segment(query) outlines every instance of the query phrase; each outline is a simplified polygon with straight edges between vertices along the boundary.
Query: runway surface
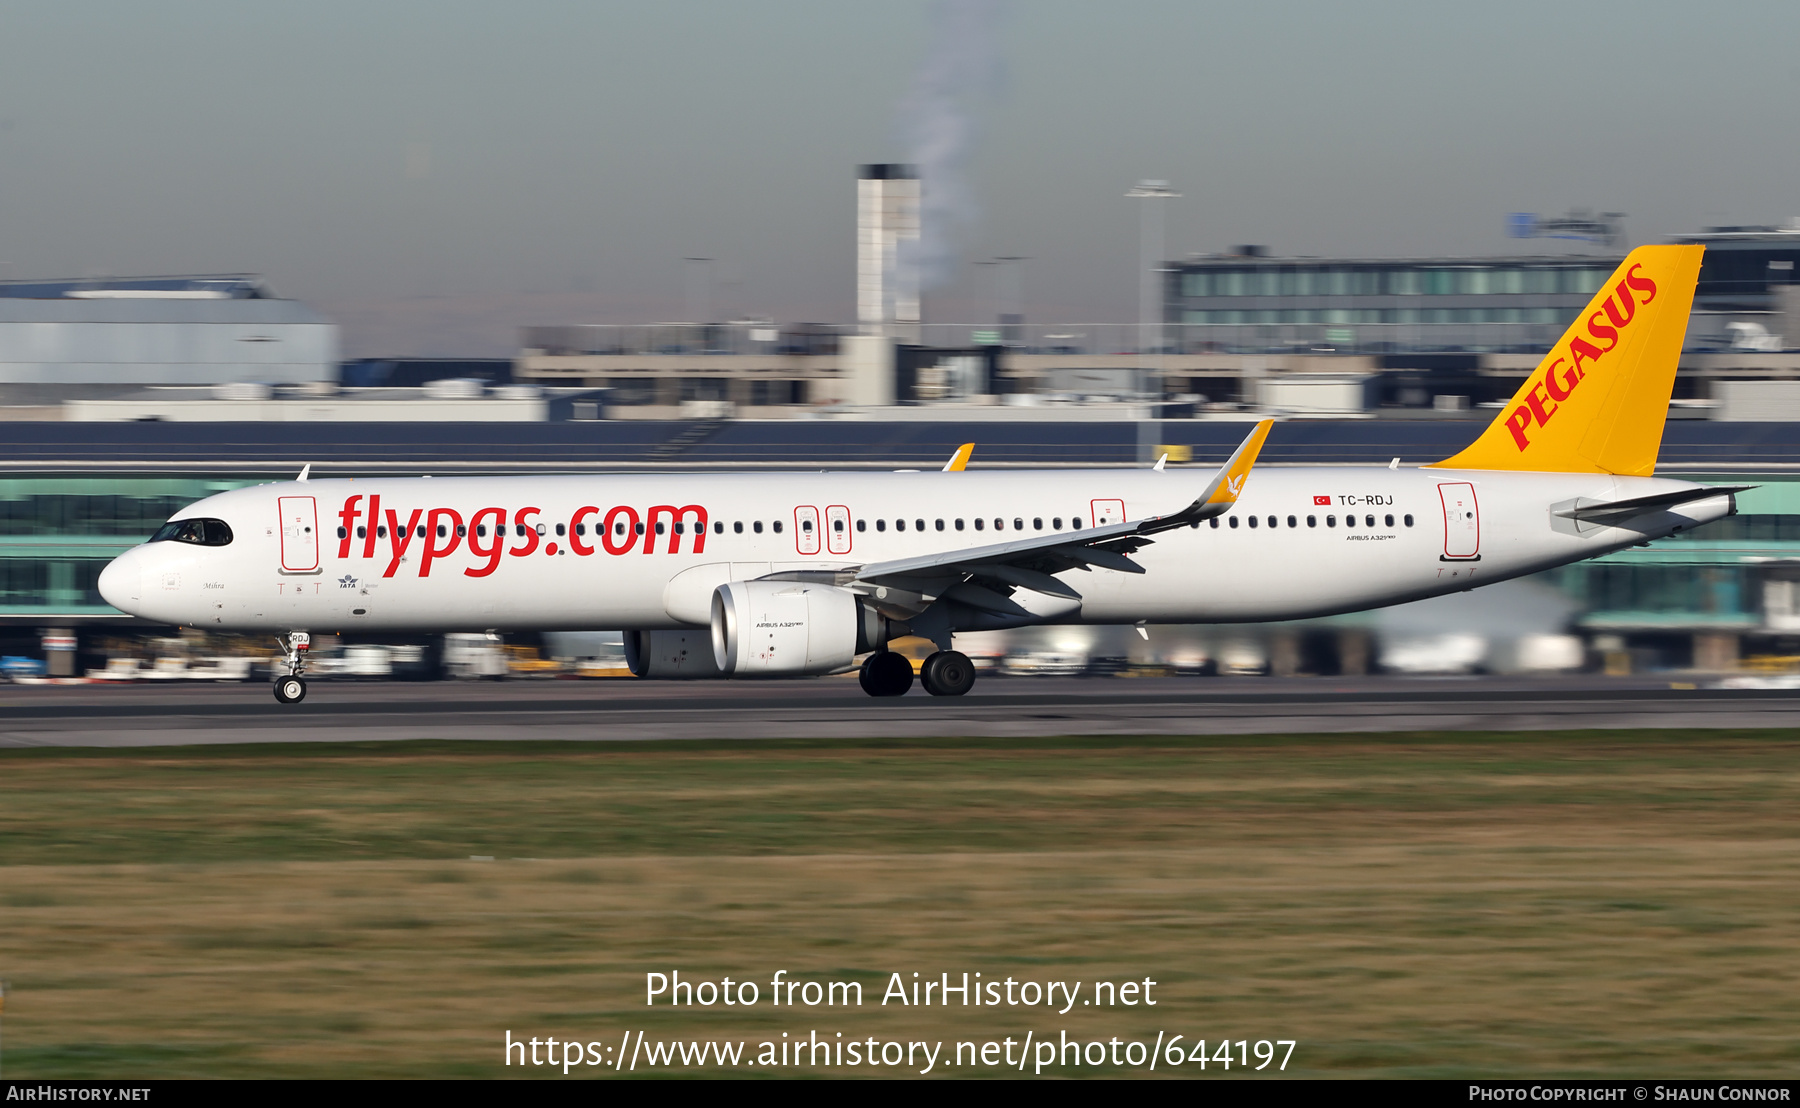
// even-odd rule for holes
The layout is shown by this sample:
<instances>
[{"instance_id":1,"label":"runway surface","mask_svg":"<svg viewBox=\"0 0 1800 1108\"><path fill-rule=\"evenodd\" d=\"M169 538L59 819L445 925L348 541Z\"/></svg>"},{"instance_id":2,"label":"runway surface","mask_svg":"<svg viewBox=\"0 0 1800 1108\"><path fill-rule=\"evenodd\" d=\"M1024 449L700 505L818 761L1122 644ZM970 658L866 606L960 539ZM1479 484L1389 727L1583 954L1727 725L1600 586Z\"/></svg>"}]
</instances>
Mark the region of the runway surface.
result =
<instances>
[{"instance_id":1,"label":"runway surface","mask_svg":"<svg viewBox=\"0 0 1800 1108\"><path fill-rule=\"evenodd\" d=\"M69 746L116 747L242 743L437 740L743 740L795 738L1035 737L1063 735L1177 735L1621 728L1800 728L1800 690L1721 690L1681 687L1671 680L1584 678L1515 681L1501 680L1174 678L1126 679L984 679L964 698L938 699L917 690L902 699L875 700L862 695L853 677L762 683L534 680L415 684L315 680L303 705L283 707L264 685L0 686L0 748Z\"/></svg>"}]
</instances>

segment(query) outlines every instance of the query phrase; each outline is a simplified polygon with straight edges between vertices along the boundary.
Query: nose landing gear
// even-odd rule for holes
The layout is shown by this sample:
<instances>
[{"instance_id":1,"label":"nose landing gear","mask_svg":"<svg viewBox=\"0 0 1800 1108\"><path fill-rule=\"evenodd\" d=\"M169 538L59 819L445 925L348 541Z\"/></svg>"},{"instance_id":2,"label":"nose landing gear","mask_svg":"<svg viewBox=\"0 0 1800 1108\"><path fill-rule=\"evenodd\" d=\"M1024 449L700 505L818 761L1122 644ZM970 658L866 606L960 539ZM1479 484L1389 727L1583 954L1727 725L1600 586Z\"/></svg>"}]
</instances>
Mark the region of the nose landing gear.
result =
<instances>
[{"instance_id":1,"label":"nose landing gear","mask_svg":"<svg viewBox=\"0 0 1800 1108\"><path fill-rule=\"evenodd\" d=\"M303 631L296 631L284 638L278 637L277 641L282 645L287 674L276 677L273 688L274 699L283 704L297 704L304 699L307 689L303 676L305 657L310 648L310 635Z\"/></svg>"}]
</instances>

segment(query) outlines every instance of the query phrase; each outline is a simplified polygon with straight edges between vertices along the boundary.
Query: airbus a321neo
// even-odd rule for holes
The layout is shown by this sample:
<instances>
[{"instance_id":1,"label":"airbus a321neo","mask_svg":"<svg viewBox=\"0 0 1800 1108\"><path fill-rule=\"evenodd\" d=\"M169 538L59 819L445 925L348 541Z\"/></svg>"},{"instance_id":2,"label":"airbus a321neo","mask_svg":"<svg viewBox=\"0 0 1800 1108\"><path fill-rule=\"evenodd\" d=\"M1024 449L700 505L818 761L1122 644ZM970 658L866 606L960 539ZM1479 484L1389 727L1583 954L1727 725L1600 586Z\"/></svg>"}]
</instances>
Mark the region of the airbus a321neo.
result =
<instances>
[{"instance_id":1,"label":"airbus a321neo","mask_svg":"<svg viewBox=\"0 0 1800 1108\"><path fill-rule=\"evenodd\" d=\"M104 569L98 588L117 609L151 620L206 629L276 632L285 654L273 691L284 704L301 701L311 634L623 628L631 668L640 675L748 678L833 674L856 666L870 696L902 696L915 670L887 645L904 634L936 644L919 673L927 692L946 697L968 692L976 671L953 644L956 633L1040 624L1214 623L1286 620L1373 608L1482 586L1662 537L1733 514L1735 491L1653 476L1703 247L1663 245L1633 250L1482 435L1455 457L1419 467L1251 469L1272 424L1262 420L1219 469L962 471L966 448L941 472L835 472L302 480L232 490L194 503Z\"/></svg>"}]
</instances>

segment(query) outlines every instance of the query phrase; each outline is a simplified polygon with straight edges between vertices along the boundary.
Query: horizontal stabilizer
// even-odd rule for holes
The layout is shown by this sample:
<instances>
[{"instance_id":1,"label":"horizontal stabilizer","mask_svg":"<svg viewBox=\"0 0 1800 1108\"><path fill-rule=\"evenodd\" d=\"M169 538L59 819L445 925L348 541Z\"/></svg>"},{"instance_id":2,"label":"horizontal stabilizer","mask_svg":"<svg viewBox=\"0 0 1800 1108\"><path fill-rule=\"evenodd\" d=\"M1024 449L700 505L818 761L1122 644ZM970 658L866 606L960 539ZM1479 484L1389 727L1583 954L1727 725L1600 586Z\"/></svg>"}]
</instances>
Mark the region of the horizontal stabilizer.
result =
<instances>
[{"instance_id":1,"label":"horizontal stabilizer","mask_svg":"<svg viewBox=\"0 0 1800 1108\"><path fill-rule=\"evenodd\" d=\"M1710 486L1678 490L1671 492L1624 500L1589 504L1556 510L1555 515L1564 518L1601 522L1670 509L1683 504L1746 491L1757 486Z\"/></svg>"}]
</instances>

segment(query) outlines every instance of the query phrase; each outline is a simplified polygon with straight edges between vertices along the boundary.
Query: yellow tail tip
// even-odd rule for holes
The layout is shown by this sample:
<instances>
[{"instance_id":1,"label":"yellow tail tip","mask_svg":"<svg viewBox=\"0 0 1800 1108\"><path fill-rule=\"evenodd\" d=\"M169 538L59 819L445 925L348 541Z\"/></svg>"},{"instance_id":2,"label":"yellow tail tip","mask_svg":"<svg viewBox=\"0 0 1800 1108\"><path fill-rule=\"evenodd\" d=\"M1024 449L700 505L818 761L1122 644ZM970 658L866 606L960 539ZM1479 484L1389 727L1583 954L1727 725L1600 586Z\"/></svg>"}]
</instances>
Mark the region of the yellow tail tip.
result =
<instances>
[{"instance_id":1,"label":"yellow tail tip","mask_svg":"<svg viewBox=\"0 0 1800 1108\"><path fill-rule=\"evenodd\" d=\"M1704 249L1697 245L1657 245L1636 248L1621 263L1495 419L1468 448L1434 466L1451 469L1515 470L1653 475Z\"/></svg>"}]
</instances>

